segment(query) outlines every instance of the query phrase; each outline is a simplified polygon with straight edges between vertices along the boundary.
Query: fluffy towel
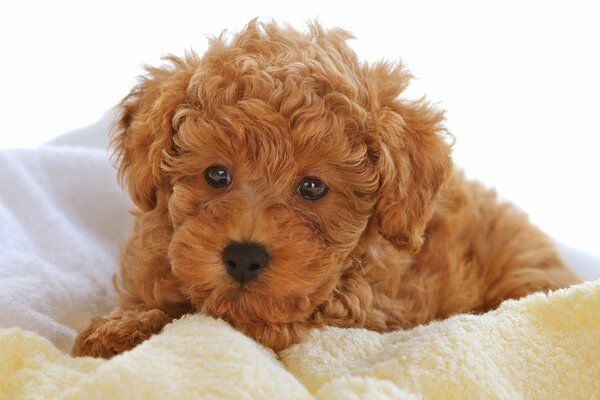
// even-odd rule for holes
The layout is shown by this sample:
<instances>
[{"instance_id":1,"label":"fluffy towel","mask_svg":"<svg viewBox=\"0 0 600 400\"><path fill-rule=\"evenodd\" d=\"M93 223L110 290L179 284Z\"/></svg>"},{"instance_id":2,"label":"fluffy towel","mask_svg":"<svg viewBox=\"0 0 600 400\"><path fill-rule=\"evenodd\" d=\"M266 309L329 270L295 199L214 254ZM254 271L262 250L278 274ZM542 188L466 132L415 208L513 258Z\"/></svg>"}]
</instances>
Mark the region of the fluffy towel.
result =
<instances>
[{"instance_id":1,"label":"fluffy towel","mask_svg":"<svg viewBox=\"0 0 600 400\"><path fill-rule=\"evenodd\" d=\"M281 353L279 362L274 353L234 330L223 322L199 315L186 317L166 327L164 331L131 351L107 361L95 359L74 359L62 353L41 337L17 328L0 330L0 397L4 399L40 398L67 399L196 399L332 399L507 398L547 399L554 398L585 399L598 398L600 390L600 281L584 283L549 295L535 294L522 300L505 302L498 310L482 315L461 315L407 331L380 334L360 329L328 328L313 332L308 340Z\"/></svg>"},{"instance_id":2,"label":"fluffy towel","mask_svg":"<svg viewBox=\"0 0 600 400\"><path fill-rule=\"evenodd\" d=\"M131 223L129 212L131 205L116 183L115 171L108 161L106 146L101 140L79 140L87 146L46 145L33 149L0 151L0 327L20 327L38 332L51 340L64 351L70 347L77 328L88 321L92 315L108 311L114 300L111 279L116 269L119 248L130 229ZM61 138L62 143L79 137L106 138L108 117L93 126Z\"/></svg>"}]
</instances>

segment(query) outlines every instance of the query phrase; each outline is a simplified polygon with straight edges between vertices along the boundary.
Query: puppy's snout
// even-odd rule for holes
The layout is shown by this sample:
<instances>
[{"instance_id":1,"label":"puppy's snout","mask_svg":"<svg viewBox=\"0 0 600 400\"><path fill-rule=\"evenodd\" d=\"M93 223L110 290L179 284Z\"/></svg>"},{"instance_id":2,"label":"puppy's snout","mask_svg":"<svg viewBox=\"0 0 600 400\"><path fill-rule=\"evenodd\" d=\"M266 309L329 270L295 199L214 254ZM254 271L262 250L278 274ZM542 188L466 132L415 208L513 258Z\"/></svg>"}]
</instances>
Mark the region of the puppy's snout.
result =
<instances>
[{"instance_id":1,"label":"puppy's snout","mask_svg":"<svg viewBox=\"0 0 600 400\"><path fill-rule=\"evenodd\" d=\"M252 280L256 278L260 272L267 264L268 256L266 249L260 244L249 242L243 243L233 242L224 248L222 255L223 261L230 276L240 283L244 283Z\"/></svg>"}]
</instances>

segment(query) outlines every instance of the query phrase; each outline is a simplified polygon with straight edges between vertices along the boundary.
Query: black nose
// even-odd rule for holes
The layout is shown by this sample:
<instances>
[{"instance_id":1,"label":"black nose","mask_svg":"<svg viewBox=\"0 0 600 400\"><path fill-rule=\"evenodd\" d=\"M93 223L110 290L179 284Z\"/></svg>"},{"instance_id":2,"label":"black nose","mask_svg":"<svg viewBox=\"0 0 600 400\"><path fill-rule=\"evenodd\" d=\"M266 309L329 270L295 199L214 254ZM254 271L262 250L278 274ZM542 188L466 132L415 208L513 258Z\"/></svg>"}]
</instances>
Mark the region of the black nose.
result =
<instances>
[{"instance_id":1,"label":"black nose","mask_svg":"<svg viewBox=\"0 0 600 400\"><path fill-rule=\"evenodd\" d=\"M245 243L233 242L224 248L222 255L223 261L228 272L237 282L244 283L250 281L256 278L260 272L266 265L268 256L265 248L260 244L248 242Z\"/></svg>"}]
</instances>

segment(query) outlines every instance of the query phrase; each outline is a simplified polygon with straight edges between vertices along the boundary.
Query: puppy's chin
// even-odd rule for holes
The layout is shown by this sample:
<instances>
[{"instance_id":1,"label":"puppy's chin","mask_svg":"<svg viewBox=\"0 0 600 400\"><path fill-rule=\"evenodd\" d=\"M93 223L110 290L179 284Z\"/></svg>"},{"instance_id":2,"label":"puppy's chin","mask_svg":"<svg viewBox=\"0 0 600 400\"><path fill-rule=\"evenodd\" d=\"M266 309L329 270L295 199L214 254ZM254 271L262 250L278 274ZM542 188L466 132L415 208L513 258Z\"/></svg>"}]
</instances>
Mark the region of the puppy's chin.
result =
<instances>
[{"instance_id":1,"label":"puppy's chin","mask_svg":"<svg viewBox=\"0 0 600 400\"><path fill-rule=\"evenodd\" d=\"M260 292L260 282L254 282L243 287L227 288L217 288L209 293L191 292L192 302L198 310L212 316L223 319L235 328L266 346L278 351L302 340L309 327L321 326L321 322L311 319L314 309L329 297L335 286L335 279L322 285L310 295L300 296L300 295L278 298Z\"/></svg>"},{"instance_id":2,"label":"puppy's chin","mask_svg":"<svg viewBox=\"0 0 600 400\"><path fill-rule=\"evenodd\" d=\"M313 307L308 297L304 296L290 296L286 298L275 298L266 293L259 293L260 289L251 288L252 285L261 286L259 282L255 282L236 288L215 288L210 294L190 292L192 304L200 311L225 320L238 328L245 325L258 323L273 324L284 324L304 320L311 314Z\"/></svg>"}]
</instances>

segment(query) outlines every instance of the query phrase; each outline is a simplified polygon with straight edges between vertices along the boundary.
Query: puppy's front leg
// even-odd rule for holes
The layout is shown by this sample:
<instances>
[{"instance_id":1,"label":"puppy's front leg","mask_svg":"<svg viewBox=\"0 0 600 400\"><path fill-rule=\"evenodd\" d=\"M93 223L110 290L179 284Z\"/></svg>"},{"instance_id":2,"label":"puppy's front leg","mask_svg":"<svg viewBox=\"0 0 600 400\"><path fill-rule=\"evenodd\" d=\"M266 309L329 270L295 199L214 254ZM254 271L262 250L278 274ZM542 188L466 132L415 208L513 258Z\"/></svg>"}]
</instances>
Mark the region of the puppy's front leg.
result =
<instances>
[{"instance_id":1,"label":"puppy's front leg","mask_svg":"<svg viewBox=\"0 0 600 400\"><path fill-rule=\"evenodd\" d=\"M78 334L71 352L73 356L87 356L108 358L133 348L154 334L159 333L166 324L172 322L173 318L161 310L157 309L135 308L134 309L122 310L117 309L105 317L96 317L91 320L87 327Z\"/></svg>"}]
</instances>

